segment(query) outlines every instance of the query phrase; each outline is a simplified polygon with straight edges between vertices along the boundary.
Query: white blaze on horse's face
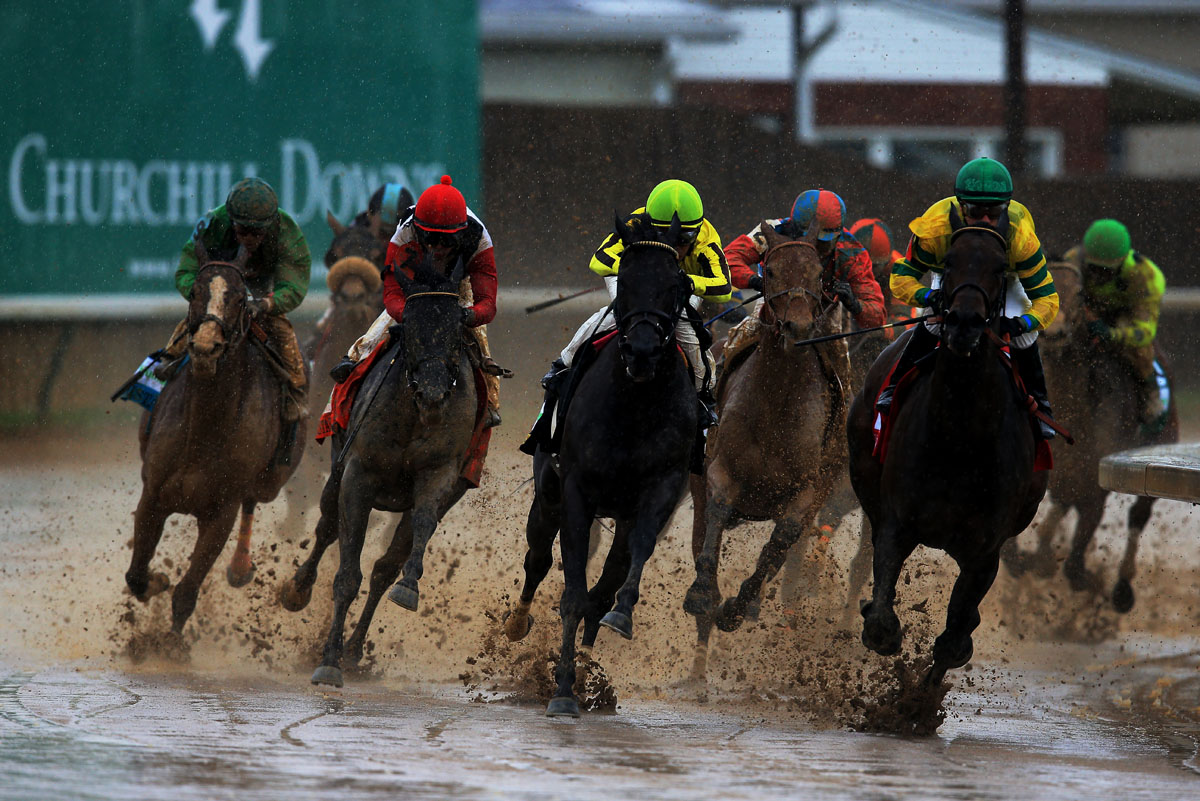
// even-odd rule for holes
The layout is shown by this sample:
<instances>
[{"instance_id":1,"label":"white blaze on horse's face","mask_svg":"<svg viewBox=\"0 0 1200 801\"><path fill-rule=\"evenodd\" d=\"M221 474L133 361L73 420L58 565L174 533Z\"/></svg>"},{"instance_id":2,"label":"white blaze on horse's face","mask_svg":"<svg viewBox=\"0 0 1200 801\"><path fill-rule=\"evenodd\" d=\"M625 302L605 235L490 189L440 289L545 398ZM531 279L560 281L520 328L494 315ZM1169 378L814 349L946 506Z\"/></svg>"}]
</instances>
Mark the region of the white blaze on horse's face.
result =
<instances>
[{"instance_id":1,"label":"white blaze on horse's face","mask_svg":"<svg viewBox=\"0 0 1200 801\"><path fill-rule=\"evenodd\" d=\"M202 375L212 376L216 370L216 362L226 344L221 326L214 320L208 319L200 324L192 336L190 348L195 370ZM216 275L209 284L210 292L205 314L221 319L225 319L226 309L231 292L226 280Z\"/></svg>"}]
</instances>

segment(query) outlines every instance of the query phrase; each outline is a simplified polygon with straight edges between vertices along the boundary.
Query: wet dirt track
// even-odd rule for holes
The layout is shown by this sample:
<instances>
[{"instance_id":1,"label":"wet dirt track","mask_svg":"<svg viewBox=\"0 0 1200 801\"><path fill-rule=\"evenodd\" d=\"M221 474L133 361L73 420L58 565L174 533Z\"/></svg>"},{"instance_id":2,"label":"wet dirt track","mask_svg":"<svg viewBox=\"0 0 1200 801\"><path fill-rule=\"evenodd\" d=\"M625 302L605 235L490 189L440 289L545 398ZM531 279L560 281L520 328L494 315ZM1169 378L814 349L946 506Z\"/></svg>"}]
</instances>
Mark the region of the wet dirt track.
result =
<instances>
[{"instance_id":1,"label":"wet dirt track","mask_svg":"<svg viewBox=\"0 0 1200 801\"><path fill-rule=\"evenodd\" d=\"M539 623L525 650L496 642L496 619L517 589L523 544L525 462L512 455L515 431L504 431L493 448L487 484L450 513L432 542L417 615L384 603L373 627L368 676L349 674L343 690L318 690L307 683L327 626L329 585L337 558L331 551L308 611L294 615L279 610L273 591L304 552L306 533L275 535L278 502L262 511L255 539L256 580L242 591L228 587L222 578L232 541L206 583L189 629L190 661L130 661L129 646L166 627L168 593L143 606L122 593L132 512L140 485L129 428L85 444L66 440L11 444L0 474L10 498L0 517L8 555L0 579L0 799L257 798L964 798L1200 798L1200 640L1196 635L1196 555L1191 506L1162 503L1146 529L1137 609L1123 620L1099 610L1103 603L1070 595L1060 579L1044 587L1002 577L985 606L972 669L953 672L945 722L933 738L858 733L849 699L870 700L889 661L868 654L843 620L844 574L858 526L844 524L809 591L785 602L783 591L770 591L759 623L733 635L714 634L707 692L679 684L691 666L692 622L677 608L690 576L686 504L650 561L632 643L603 632L594 653L618 694L617 714L587 713L579 721L545 718L542 688L515 667L556 646L558 573L553 570L533 607ZM940 628L950 573L928 552L907 572L898 607L912 649L925 648ZM156 561L178 573L194 542L194 522L173 518ZM766 532L751 525L730 539L730 551L744 553L739 566L723 568L722 591L736 588ZM1110 574L1120 551L1121 503L1106 516L1098 564ZM1057 643L1074 615L1073 644ZM370 558L384 547L376 533Z\"/></svg>"}]
</instances>

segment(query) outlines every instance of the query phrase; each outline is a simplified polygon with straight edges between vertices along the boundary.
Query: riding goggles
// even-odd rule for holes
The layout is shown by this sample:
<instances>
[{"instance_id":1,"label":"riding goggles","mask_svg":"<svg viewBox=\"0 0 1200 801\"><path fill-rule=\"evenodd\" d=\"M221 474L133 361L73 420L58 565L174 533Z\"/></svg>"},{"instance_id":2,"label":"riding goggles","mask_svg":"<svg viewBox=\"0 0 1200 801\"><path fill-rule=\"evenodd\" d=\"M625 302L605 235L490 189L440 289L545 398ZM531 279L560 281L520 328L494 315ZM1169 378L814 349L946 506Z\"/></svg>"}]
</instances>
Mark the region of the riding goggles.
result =
<instances>
[{"instance_id":1,"label":"riding goggles","mask_svg":"<svg viewBox=\"0 0 1200 801\"><path fill-rule=\"evenodd\" d=\"M999 220L1006 211L1009 203L1005 202L991 204L975 203L960 201L960 203L964 218L969 219L980 219Z\"/></svg>"},{"instance_id":2,"label":"riding goggles","mask_svg":"<svg viewBox=\"0 0 1200 801\"><path fill-rule=\"evenodd\" d=\"M427 247L438 247L455 248L459 245L460 241L458 234L443 232L432 232L416 227L416 237L420 245Z\"/></svg>"}]
</instances>

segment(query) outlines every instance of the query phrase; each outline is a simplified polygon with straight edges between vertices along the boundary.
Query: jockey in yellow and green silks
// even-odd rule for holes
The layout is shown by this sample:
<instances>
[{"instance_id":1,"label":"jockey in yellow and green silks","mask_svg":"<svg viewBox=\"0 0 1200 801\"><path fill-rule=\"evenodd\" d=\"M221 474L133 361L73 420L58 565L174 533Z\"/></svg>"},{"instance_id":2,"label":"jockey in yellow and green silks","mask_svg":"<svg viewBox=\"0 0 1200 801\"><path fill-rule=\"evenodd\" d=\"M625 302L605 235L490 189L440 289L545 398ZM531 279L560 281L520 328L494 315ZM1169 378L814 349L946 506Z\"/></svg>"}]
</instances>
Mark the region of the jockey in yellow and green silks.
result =
<instances>
[{"instance_id":1,"label":"jockey in yellow and green silks","mask_svg":"<svg viewBox=\"0 0 1200 801\"><path fill-rule=\"evenodd\" d=\"M939 201L909 225L912 235L906 255L894 263L889 284L892 294L899 300L914 306L939 308L942 301L940 287L944 258L951 244L951 211L955 211L965 224L1003 225L1010 271L1019 280L1009 280L1000 332L1011 336L1011 352L1028 390L1045 416L1051 416L1041 359L1037 344L1038 332L1051 324L1058 313L1059 299L1029 209L1012 199L1013 185L1009 171L1000 162L987 158L977 158L964 164L955 180L955 195ZM889 411L896 381L920 358L933 350L940 334L940 322L927 321L915 329L893 373L893 379L879 397L876 407L881 412ZM1042 438L1051 439L1056 432L1042 420L1037 421ZM919 280L928 272L932 273L932 286L924 287Z\"/></svg>"},{"instance_id":2,"label":"jockey in yellow and green silks","mask_svg":"<svg viewBox=\"0 0 1200 801\"><path fill-rule=\"evenodd\" d=\"M644 206L631 213L629 220L645 214L656 228L669 230L675 215L681 222L678 241L669 242L676 250L681 270L691 277L693 293L690 304L697 310L703 301L722 303L728 301L732 294L730 272L716 228L704 217L703 204L697 190L685 181L672 179L661 182L650 193ZM711 387L713 371L712 357L700 344L697 332L686 316L676 324L676 339L692 366L695 383L700 398L711 417L714 404ZM616 324L607 305L587 320L560 354L543 380L544 387L562 370L570 367L577 351L592 334L612 329ZM613 233L607 236L591 258L589 266L592 271L603 277L611 299L615 299L621 256L624 246L617 234Z\"/></svg>"},{"instance_id":3,"label":"jockey in yellow and green silks","mask_svg":"<svg viewBox=\"0 0 1200 801\"><path fill-rule=\"evenodd\" d=\"M1141 382L1139 407L1143 423L1153 422L1164 411L1159 392L1154 349L1162 298L1165 291L1165 278L1155 263L1132 248L1130 234L1123 224L1112 218L1094 221L1086 232L1082 244L1071 249L1064 258L1079 269L1083 280L1083 301L1090 320L1087 327L1092 336L1119 349Z\"/></svg>"}]
</instances>

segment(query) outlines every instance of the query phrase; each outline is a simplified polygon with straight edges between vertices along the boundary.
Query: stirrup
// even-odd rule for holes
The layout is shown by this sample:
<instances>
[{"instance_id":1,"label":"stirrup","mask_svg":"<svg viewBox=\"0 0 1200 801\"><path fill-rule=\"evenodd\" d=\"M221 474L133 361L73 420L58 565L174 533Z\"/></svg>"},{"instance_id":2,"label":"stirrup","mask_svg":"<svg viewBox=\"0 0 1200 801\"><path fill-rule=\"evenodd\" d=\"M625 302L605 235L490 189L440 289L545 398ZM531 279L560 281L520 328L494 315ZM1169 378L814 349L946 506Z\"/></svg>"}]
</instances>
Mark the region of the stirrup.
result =
<instances>
[{"instance_id":1,"label":"stirrup","mask_svg":"<svg viewBox=\"0 0 1200 801\"><path fill-rule=\"evenodd\" d=\"M890 384L882 390L875 403L874 408L877 412L886 414L889 411L894 399L895 387Z\"/></svg>"},{"instance_id":2,"label":"stirrup","mask_svg":"<svg viewBox=\"0 0 1200 801\"><path fill-rule=\"evenodd\" d=\"M354 360L347 356L345 357L329 371L330 377L338 384L344 383L358 363Z\"/></svg>"},{"instance_id":3,"label":"stirrup","mask_svg":"<svg viewBox=\"0 0 1200 801\"><path fill-rule=\"evenodd\" d=\"M552 363L549 370L542 378L540 383L543 389L549 389L550 385L554 378L565 370L569 369L565 363L560 358L556 358Z\"/></svg>"},{"instance_id":4,"label":"stirrup","mask_svg":"<svg viewBox=\"0 0 1200 801\"><path fill-rule=\"evenodd\" d=\"M487 429L496 427L501 425L502 421L500 414L495 408L487 407L485 414L485 418L483 428Z\"/></svg>"}]
</instances>

